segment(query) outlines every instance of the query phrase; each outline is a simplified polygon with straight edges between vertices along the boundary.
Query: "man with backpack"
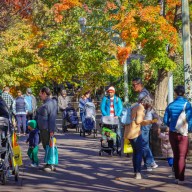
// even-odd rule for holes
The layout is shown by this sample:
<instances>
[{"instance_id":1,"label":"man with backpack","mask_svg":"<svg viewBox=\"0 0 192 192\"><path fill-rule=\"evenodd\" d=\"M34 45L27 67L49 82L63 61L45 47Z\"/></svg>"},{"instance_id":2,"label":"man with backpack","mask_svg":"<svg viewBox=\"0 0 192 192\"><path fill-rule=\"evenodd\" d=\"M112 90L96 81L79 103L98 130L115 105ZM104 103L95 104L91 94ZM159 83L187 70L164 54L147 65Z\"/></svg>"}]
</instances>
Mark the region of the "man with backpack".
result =
<instances>
[{"instance_id":1,"label":"man with backpack","mask_svg":"<svg viewBox=\"0 0 192 192\"><path fill-rule=\"evenodd\" d=\"M148 124L150 125L141 126L142 136L142 153L144 162L144 166L147 170L148 171L152 171L152 169L154 169L158 167L158 166L155 161L149 145L150 131L152 124ZM138 99L138 103L140 103L140 102L145 96L150 95L149 91L143 86L143 82L142 82L141 78L136 78L132 80L132 84L134 91L139 93ZM145 113L145 120L151 120L158 117L156 116L158 116L152 108L149 108Z\"/></svg>"},{"instance_id":2,"label":"man with backpack","mask_svg":"<svg viewBox=\"0 0 192 192\"><path fill-rule=\"evenodd\" d=\"M103 97L101 104L101 108L102 116L111 116L115 118L120 118L123 108L122 102L120 98L119 97L115 95L115 88L112 86L110 86L107 91L108 95ZM121 136L122 138L121 128L119 124L117 131L118 136L120 137L119 145L120 147L121 145ZM121 150L121 149L119 146L119 150Z\"/></svg>"}]
</instances>

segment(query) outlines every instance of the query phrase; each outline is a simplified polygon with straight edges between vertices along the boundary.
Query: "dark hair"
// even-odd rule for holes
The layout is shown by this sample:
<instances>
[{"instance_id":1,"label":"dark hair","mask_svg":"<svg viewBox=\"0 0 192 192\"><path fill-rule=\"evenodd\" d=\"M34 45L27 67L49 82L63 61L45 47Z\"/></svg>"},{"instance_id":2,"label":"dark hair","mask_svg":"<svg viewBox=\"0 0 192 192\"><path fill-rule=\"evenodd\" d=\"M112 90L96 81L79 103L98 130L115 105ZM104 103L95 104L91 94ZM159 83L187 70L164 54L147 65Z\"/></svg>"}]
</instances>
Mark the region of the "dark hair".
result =
<instances>
[{"instance_id":1,"label":"dark hair","mask_svg":"<svg viewBox=\"0 0 192 192\"><path fill-rule=\"evenodd\" d=\"M153 103L153 99L149 96L151 95L147 95L143 97L140 101L140 103L142 103L148 106L148 107L152 107Z\"/></svg>"},{"instance_id":2,"label":"dark hair","mask_svg":"<svg viewBox=\"0 0 192 192\"><path fill-rule=\"evenodd\" d=\"M183 96L185 94L185 90L184 86L180 85L179 85L175 87L174 92L179 96Z\"/></svg>"},{"instance_id":3,"label":"dark hair","mask_svg":"<svg viewBox=\"0 0 192 192\"><path fill-rule=\"evenodd\" d=\"M40 91L43 93L46 93L47 96L50 96L51 94L51 90L47 87L43 87L43 89L42 87Z\"/></svg>"},{"instance_id":4,"label":"dark hair","mask_svg":"<svg viewBox=\"0 0 192 192\"><path fill-rule=\"evenodd\" d=\"M92 92L88 91L84 93L84 96L91 93Z\"/></svg>"},{"instance_id":5,"label":"dark hair","mask_svg":"<svg viewBox=\"0 0 192 192\"><path fill-rule=\"evenodd\" d=\"M139 84L143 84L142 79L137 77L132 80L133 81L134 81L138 83Z\"/></svg>"}]
</instances>

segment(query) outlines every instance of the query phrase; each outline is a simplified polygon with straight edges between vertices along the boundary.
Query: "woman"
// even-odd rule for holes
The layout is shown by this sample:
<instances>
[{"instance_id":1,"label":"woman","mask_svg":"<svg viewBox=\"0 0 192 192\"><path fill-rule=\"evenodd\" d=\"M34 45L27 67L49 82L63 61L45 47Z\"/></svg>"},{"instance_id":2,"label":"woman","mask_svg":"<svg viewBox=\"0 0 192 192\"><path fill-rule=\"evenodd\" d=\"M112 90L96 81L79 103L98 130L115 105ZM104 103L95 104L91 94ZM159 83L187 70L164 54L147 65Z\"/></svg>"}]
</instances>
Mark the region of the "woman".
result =
<instances>
[{"instance_id":1,"label":"woman","mask_svg":"<svg viewBox=\"0 0 192 192\"><path fill-rule=\"evenodd\" d=\"M178 184L183 184L184 182L185 176L184 178L186 162L185 164L185 162L188 150L188 129L191 129L192 125L192 118L191 105L188 100L184 98L185 90L183 86L179 85L174 89L174 93L175 91L177 97L176 98L172 103L170 103L166 109L164 116L164 123L170 128L169 137L174 156L174 164L175 178L175 182ZM184 134L178 133L180 132L176 129L176 125L180 115L182 112L185 107L186 119L186 131Z\"/></svg>"},{"instance_id":2,"label":"woman","mask_svg":"<svg viewBox=\"0 0 192 192\"><path fill-rule=\"evenodd\" d=\"M141 99L140 103L137 104L132 107L131 114L132 123L126 126L125 125L124 139L129 139L133 149L133 160L132 158L133 163L134 173L135 179L141 179L141 173L142 153L142 143L141 126L150 124L158 122L157 121L157 119L149 120L144 120L145 114L145 110L150 109L152 106L153 101L150 97L149 94L142 99Z\"/></svg>"},{"instance_id":3,"label":"woman","mask_svg":"<svg viewBox=\"0 0 192 192\"><path fill-rule=\"evenodd\" d=\"M83 116L85 107L85 105L87 102L91 102L90 93L90 91L86 91L88 92L85 92L83 96L81 97L79 101L80 115L81 120L83 123L83 118L82 120Z\"/></svg>"}]
</instances>

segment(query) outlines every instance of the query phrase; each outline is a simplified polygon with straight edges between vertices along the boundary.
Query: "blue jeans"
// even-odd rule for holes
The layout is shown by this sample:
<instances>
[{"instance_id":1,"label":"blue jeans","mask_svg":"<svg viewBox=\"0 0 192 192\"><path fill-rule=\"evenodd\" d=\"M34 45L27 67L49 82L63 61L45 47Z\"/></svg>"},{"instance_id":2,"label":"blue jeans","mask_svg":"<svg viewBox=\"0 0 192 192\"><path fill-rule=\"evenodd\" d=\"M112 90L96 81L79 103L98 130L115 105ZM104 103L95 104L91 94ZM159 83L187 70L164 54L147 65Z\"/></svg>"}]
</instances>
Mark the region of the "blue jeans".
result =
<instances>
[{"instance_id":1,"label":"blue jeans","mask_svg":"<svg viewBox=\"0 0 192 192\"><path fill-rule=\"evenodd\" d=\"M151 125L145 125L147 126L143 126L141 127L142 133L142 148L144 164L145 167L150 167L154 162L155 164L154 158L149 145L149 136Z\"/></svg>"},{"instance_id":2,"label":"blue jeans","mask_svg":"<svg viewBox=\"0 0 192 192\"><path fill-rule=\"evenodd\" d=\"M21 125L23 128L23 132L26 133L26 114L16 114L16 118L17 122L18 133L21 133Z\"/></svg>"},{"instance_id":3,"label":"blue jeans","mask_svg":"<svg viewBox=\"0 0 192 192\"><path fill-rule=\"evenodd\" d=\"M142 135L138 136L137 138L131 139L130 140L131 145L133 149L133 159L132 157L134 172L135 173L141 172L142 154Z\"/></svg>"}]
</instances>

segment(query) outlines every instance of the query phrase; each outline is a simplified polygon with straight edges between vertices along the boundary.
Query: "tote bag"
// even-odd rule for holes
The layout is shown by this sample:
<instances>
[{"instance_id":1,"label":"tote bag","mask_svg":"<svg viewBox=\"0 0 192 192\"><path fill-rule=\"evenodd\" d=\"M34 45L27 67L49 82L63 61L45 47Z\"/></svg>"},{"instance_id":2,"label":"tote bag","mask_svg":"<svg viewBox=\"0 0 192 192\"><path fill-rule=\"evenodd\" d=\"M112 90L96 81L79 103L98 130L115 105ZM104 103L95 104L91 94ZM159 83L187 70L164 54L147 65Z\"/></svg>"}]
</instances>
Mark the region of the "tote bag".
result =
<instances>
[{"instance_id":1,"label":"tote bag","mask_svg":"<svg viewBox=\"0 0 192 192\"><path fill-rule=\"evenodd\" d=\"M185 108L186 110L187 101L184 105L183 109L178 118L175 129L177 130L177 132L184 136L187 136L188 134L188 125L186 117Z\"/></svg>"}]
</instances>

